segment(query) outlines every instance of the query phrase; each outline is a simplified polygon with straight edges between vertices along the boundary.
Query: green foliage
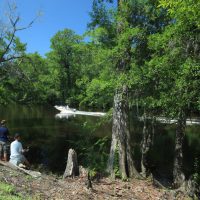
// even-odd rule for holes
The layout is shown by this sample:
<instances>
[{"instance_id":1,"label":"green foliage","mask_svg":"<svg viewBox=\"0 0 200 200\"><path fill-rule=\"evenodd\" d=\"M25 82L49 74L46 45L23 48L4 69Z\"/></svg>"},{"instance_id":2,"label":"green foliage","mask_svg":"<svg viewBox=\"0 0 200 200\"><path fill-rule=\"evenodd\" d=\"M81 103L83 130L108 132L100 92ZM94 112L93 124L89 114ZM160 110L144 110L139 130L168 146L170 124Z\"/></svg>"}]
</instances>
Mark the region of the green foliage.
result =
<instances>
[{"instance_id":1,"label":"green foliage","mask_svg":"<svg viewBox=\"0 0 200 200\"><path fill-rule=\"evenodd\" d=\"M67 103L76 106L81 106L103 108L110 108L112 105L113 98L115 88L120 86L126 83L130 89L131 95L130 102L133 106L137 104L141 107L149 108L149 112L158 113L162 110L166 114L176 116L180 107L192 110L199 109L200 105L199 88L198 84L199 78L199 41L198 36L199 24L199 20L198 2L190 1L175 1L155 0L141 1L137 0L131 1L121 1L120 9L110 9L105 1L99 1L95 0L90 14L91 20L88 26L89 29L84 36L89 36L90 40L85 42L83 37L78 35L73 31L69 29L65 29L57 32L51 39L51 51L47 54L47 58L42 58L38 53L27 55L24 59L8 64L4 64L4 67L0 69L0 75L2 83L0 89L0 103L18 102L23 103ZM25 51L25 46L15 37L12 44L12 50L8 51L9 56L13 56L12 51L20 55ZM10 31L5 37L0 39L1 53L12 36ZM115 69L122 60L125 67L123 72Z\"/></svg>"},{"instance_id":2,"label":"green foliage","mask_svg":"<svg viewBox=\"0 0 200 200\"><path fill-rule=\"evenodd\" d=\"M197 51L194 46L199 44L197 40L198 36L197 32L190 29L192 25L188 22L180 27L178 23L173 23L165 28L165 30L161 33L154 34L149 37L149 46L153 51L152 59L148 63L149 68L148 73L149 78L153 79L157 82L156 91L158 95L158 103L162 108L165 113L165 115L168 114L172 117L177 117L180 110L181 109L185 110L185 112L190 113L198 109L198 105L199 93L200 89L197 82L199 81L199 68L200 70L199 57ZM182 22L183 19L176 17Z\"/></svg>"},{"instance_id":3,"label":"green foliage","mask_svg":"<svg viewBox=\"0 0 200 200\"><path fill-rule=\"evenodd\" d=\"M20 195L15 192L15 188L13 186L0 182L0 200L12 200L10 199L15 200L21 200L23 199L21 195Z\"/></svg>"},{"instance_id":4,"label":"green foliage","mask_svg":"<svg viewBox=\"0 0 200 200\"><path fill-rule=\"evenodd\" d=\"M198 27L200 26L200 10L199 12L200 2L197 0L175 0L177 1L169 0L160 0L160 6L161 6L168 9L169 14L177 20L179 24L180 22L183 26L184 24L185 23L189 23L194 25Z\"/></svg>"},{"instance_id":5,"label":"green foliage","mask_svg":"<svg viewBox=\"0 0 200 200\"><path fill-rule=\"evenodd\" d=\"M109 101L112 99L113 93L113 88L114 88L113 84L107 81L97 79L93 79L89 85L86 89L86 98L80 103L83 104L83 103L89 106L93 106L98 107L98 105L102 105L103 108L106 108L108 104L110 107L112 104L113 103Z\"/></svg>"},{"instance_id":6,"label":"green foliage","mask_svg":"<svg viewBox=\"0 0 200 200\"><path fill-rule=\"evenodd\" d=\"M13 186L2 183L0 185L1 191L3 191L10 194L13 193L14 193L14 187Z\"/></svg>"},{"instance_id":7,"label":"green foliage","mask_svg":"<svg viewBox=\"0 0 200 200\"><path fill-rule=\"evenodd\" d=\"M60 98L64 104L65 100L69 101L70 97L71 96L69 95L74 93L73 85L72 85L75 81L76 77L78 74L78 67L76 62L75 64L75 60L78 61L78 59L79 55L77 55L77 51L78 45L81 41L81 37L75 34L72 30L66 29L62 30L64 31L58 31L55 35L51 40L51 45L52 51L49 53L47 55L49 62L51 62L52 67L57 70L58 74L58 86L57 86L60 93Z\"/></svg>"},{"instance_id":8,"label":"green foliage","mask_svg":"<svg viewBox=\"0 0 200 200\"><path fill-rule=\"evenodd\" d=\"M97 139L92 136L92 134L88 134L88 139L86 140L69 141L78 153L78 160L79 160L81 165L88 168L92 173L100 172L101 173L105 172L108 156L108 144L109 140L108 137Z\"/></svg>"},{"instance_id":9,"label":"green foliage","mask_svg":"<svg viewBox=\"0 0 200 200\"><path fill-rule=\"evenodd\" d=\"M52 86L55 84L56 78L56 73L53 74L51 69L47 67L46 60L42 58L39 54L35 53L36 54L28 54L22 61L16 62L11 66L0 69L2 72L2 77L3 79L1 87L2 92L1 95L1 101L7 103L12 102L16 102L25 104L30 103L42 103L46 102L51 103L55 102L56 98L57 98L58 92L54 90Z\"/></svg>"},{"instance_id":10,"label":"green foliage","mask_svg":"<svg viewBox=\"0 0 200 200\"><path fill-rule=\"evenodd\" d=\"M116 27L114 22L115 20L115 14L114 10L110 9L107 8L106 4L103 3L103 1L95 0L93 2L92 12L90 12L91 21L90 22L88 25L90 32L89 30L89 35L91 38L92 39L99 44L100 44L105 47L111 47L113 46L115 41L114 40L116 31Z\"/></svg>"}]
</instances>

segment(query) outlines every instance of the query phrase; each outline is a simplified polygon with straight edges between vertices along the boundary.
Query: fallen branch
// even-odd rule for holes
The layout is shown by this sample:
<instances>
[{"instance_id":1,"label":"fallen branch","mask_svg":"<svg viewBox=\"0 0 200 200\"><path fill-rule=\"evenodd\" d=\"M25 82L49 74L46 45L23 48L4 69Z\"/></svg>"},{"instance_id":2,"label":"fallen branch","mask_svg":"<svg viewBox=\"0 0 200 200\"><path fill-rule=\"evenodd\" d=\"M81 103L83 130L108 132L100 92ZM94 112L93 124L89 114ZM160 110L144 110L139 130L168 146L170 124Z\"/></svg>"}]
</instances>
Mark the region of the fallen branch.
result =
<instances>
[{"instance_id":1,"label":"fallen branch","mask_svg":"<svg viewBox=\"0 0 200 200\"><path fill-rule=\"evenodd\" d=\"M32 176L34 178L36 178L41 177L41 173L36 171L28 170L21 168L12 164L8 162L6 162L0 161L0 165L4 165L3 166L11 168L11 169L20 171L24 173L25 174Z\"/></svg>"}]
</instances>

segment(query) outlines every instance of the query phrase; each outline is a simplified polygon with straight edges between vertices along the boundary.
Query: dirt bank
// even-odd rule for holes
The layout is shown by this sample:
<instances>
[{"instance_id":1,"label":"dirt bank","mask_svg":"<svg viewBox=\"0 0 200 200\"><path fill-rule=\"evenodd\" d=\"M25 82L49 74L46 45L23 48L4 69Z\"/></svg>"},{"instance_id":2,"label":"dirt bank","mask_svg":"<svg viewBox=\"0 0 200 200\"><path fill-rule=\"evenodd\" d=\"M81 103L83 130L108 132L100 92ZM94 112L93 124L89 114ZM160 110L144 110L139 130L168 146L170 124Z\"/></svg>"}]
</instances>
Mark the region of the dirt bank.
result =
<instances>
[{"instance_id":1,"label":"dirt bank","mask_svg":"<svg viewBox=\"0 0 200 200\"><path fill-rule=\"evenodd\" d=\"M179 200L188 199L182 193L176 194L168 190L159 189L152 185L151 181L138 180L134 179L128 182L124 182L120 180L111 181L110 179L106 178L101 179L99 182L93 182L93 190L88 190L86 186L86 177L72 179L70 178L63 180L60 178L53 175L42 175L42 177L36 179L19 171L16 171L7 167L0 165L0 182L6 183L14 186L17 193L23 194L24 199L30 197L33 199L37 198L38 199L65 200L82 200L95 199L102 200L106 199L113 200L111 199L144 200L165 200L181 199Z\"/></svg>"}]
</instances>

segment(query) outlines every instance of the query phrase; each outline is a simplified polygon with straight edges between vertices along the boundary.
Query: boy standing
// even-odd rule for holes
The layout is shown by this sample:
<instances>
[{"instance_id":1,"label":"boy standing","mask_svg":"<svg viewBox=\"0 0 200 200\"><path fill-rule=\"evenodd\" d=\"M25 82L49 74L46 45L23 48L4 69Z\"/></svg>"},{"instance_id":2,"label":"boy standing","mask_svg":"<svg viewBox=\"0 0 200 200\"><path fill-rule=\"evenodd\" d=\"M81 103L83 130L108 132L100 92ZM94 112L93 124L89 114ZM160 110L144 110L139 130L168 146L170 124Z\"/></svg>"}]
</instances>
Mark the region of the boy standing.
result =
<instances>
[{"instance_id":1,"label":"boy standing","mask_svg":"<svg viewBox=\"0 0 200 200\"><path fill-rule=\"evenodd\" d=\"M8 154L7 150L8 138L9 132L7 127L6 126L6 120L2 120L0 124L0 160L8 161Z\"/></svg>"}]
</instances>

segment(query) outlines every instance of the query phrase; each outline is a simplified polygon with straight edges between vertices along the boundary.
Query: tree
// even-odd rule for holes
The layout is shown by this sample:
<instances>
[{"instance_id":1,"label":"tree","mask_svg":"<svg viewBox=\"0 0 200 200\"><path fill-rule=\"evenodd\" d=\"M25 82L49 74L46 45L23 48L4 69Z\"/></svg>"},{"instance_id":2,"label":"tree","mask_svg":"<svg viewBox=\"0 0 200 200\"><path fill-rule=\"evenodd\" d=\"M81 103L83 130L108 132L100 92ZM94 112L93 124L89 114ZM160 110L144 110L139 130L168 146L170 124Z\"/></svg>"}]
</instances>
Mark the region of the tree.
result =
<instances>
[{"instance_id":1,"label":"tree","mask_svg":"<svg viewBox=\"0 0 200 200\"><path fill-rule=\"evenodd\" d=\"M108 170L113 177L115 175L114 168L115 157L117 152L119 158L119 170L122 178L125 179L128 177L139 176L134 164L132 156L132 152L130 136L129 123L129 116L128 95L129 91L128 87L126 83L122 77L122 81L117 86L115 91L113 107L113 115L112 138L111 146L108 164ZM116 27L117 32L117 36L116 43L117 41L116 52L117 57L115 69L116 73L119 73L119 77L126 76L126 73L130 70L131 60L131 50L132 42L137 34L137 29L132 28L128 20L130 16L130 1L125 1L119 0L118 3L117 28Z\"/></svg>"},{"instance_id":2,"label":"tree","mask_svg":"<svg viewBox=\"0 0 200 200\"><path fill-rule=\"evenodd\" d=\"M183 147L185 135L186 121L190 114L199 108L199 87L198 82L200 77L198 72L200 68L199 61L199 46L198 33L199 29L198 20L194 20L199 14L198 10L194 8L197 6L191 1L187 2L182 0L179 5L175 2L171 2L161 1L161 5L169 9L168 11L170 15L175 20L172 20L170 25L165 28L164 32L153 35L149 38L149 47L154 51L153 56L149 64L149 71L158 77L159 95L159 102L166 116L178 119L176 131L175 146L174 165L173 174L175 187L180 187L185 180L183 161ZM187 13L190 9L194 11Z\"/></svg>"},{"instance_id":3,"label":"tree","mask_svg":"<svg viewBox=\"0 0 200 200\"><path fill-rule=\"evenodd\" d=\"M81 37L75 34L72 30L66 29L62 31L57 32L55 36L51 39L51 45L52 51L47 54L48 59L52 61L55 65L54 67L57 68L59 73L60 87L61 98L63 103L68 99L70 98L70 94L72 94L72 86L74 85L74 81L77 73L78 73L78 68L77 70L74 66L74 59L76 59L76 45L80 43L81 41Z\"/></svg>"},{"instance_id":4,"label":"tree","mask_svg":"<svg viewBox=\"0 0 200 200\"><path fill-rule=\"evenodd\" d=\"M26 49L26 44L21 43L19 38L16 36L17 32L22 31L26 29L31 27L34 22L37 18L37 17L28 24L29 25L23 26L19 26L20 21L20 17L16 12L17 8L15 4L12 4L8 3L8 11L6 17L1 20L0 23L0 76L1 84L0 91L1 89L0 99L0 103L3 104L11 102L16 100L15 98L16 93L12 91L16 88L14 84L17 78L17 76L21 77L23 73L20 69L20 65L25 57L26 57L25 53ZM11 91L9 94L8 91Z\"/></svg>"},{"instance_id":5,"label":"tree","mask_svg":"<svg viewBox=\"0 0 200 200\"><path fill-rule=\"evenodd\" d=\"M37 52L33 54L26 54L26 57L23 58L23 60L17 62L17 60L13 61L9 66L1 68L0 72L2 72L2 82L1 87L5 89L6 94L7 98L3 97L2 93L2 101L9 103L10 101L20 103L27 104L34 103L40 104L45 102L52 103L56 102L57 96L57 92L53 88L56 81L56 73L52 72L45 59L41 57Z\"/></svg>"},{"instance_id":6,"label":"tree","mask_svg":"<svg viewBox=\"0 0 200 200\"><path fill-rule=\"evenodd\" d=\"M143 110L144 110L143 115L144 126L143 131L143 138L141 148L142 156L141 163L142 173L145 178L148 174L147 171L149 171L149 165L148 161L149 153L152 147L153 141L154 127L155 119L155 115L159 106L156 105L157 95L155 96L155 100L152 99L152 90L156 94L154 81L152 81L152 77L148 77L146 63L151 59L152 53L148 46L148 37L158 32L161 32L168 23L169 19L166 15L165 10L157 8L158 2L156 1L126 1L121 3L121 12L118 19L119 21L120 27L123 31L119 34L116 40L117 45L116 52L118 52L117 57L121 63L120 72L121 72L121 76L120 80L124 80L120 83L126 85L128 89L129 93L129 98L126 99L130 101L134 106L136 101ZM127 109L126 113L131 112ZM134 100L130 100L132 96ZM131 148L132 153L134 148ZM116 121L117 124L121 123ZM129 102L126 103L130 105Z\"/></svg>"},{"instance_id":7,"label":"tree","mask_svg":"<svg viewBox=\"0 0 200 200\"><path fill-rule=\"evenodd\" d=\"M26 49L26 45L21 43L18 37L16 37L16 33L25 29L30 28L36 19L36 18L30 22L27 26L19 27L20 18L19 15L16 14L16 9L17 9L16 5L7 4L9 8L7 16L8 20L8 23L2 20L0 26L0 66L1 66L6 62L21 58L24 56L24 53Z\"/></svg>"}]
</instances>

